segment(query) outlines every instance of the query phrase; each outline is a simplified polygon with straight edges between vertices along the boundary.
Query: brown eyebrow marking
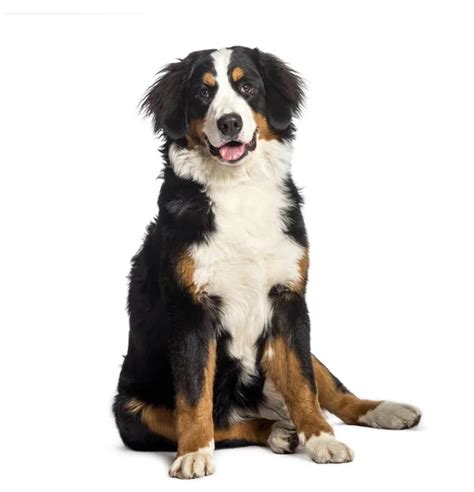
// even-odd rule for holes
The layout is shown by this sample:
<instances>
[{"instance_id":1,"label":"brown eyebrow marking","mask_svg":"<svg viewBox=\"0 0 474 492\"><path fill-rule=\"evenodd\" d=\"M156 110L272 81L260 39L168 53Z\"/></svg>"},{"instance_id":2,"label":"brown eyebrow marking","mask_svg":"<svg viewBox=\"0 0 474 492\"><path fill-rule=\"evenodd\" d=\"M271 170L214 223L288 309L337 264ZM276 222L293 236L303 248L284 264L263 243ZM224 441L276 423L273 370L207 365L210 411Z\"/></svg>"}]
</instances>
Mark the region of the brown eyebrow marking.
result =
<instances>
[{"instance_id":1,"label":"brown eyebrow marking","mask_svg":"<svg viewBox=\"0 0 474 492\"><path fill-rule=\"evenodd\" d=\"M236 82L244 77L245 73L242 67L235 67L232 71L231 75L234 82Z\"/></svg>"},{"instance_id":2,"label":"brown eyebrow marking","mask_svg":"<svg viewBox=\"0 0 474 492\"><path fill-rule=\"evenodd\" d=\"M202 78L203 83L210 86L215 86L216 84L216 80L215 76L211 73L209 72L205 72Z\"/></svg>"}]
</instances>

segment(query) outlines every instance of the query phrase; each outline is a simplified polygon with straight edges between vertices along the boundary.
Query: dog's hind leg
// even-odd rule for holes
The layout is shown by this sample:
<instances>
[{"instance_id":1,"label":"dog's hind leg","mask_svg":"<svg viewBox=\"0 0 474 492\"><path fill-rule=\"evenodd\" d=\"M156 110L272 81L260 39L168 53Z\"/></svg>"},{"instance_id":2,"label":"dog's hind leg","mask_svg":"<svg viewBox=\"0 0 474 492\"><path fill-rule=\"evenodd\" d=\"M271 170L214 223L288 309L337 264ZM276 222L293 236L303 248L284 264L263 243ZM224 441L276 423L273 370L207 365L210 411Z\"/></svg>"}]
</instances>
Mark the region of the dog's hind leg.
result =
<instances>
[{"instance_id":1,"label":"dog's hind leg","mask_svg":"<svg viewBox=\"0 0 474 492\"><path fill-rule=\"evenodd\" d=\"M377 401L360 399L350 392L314 355L312 361L318 389L318 396L321 407L335 415L347 424L389 429L406 429L416 426L421 418L420 410L410 405L386 401Z\"/></svg>"},{"instance_id":2,"label":"dog's hind leg","mask_svg":"<svg viewBox=\"0 0 474 492\"><path fill-rule=\"evenodd\" d=\"M148 404L139 400L118 395L114 404L114 411L118 427L123 441L127 447L139 451L176 451L178 438L175 414L173 410L164 407ZM223 448L250 445L268 446L276 453L290 453L296 449L299 440L293 428L272 420L261 418L254 418L235 423L225 427L217 427L213 430L216 448Z\"/></svg>"},{"instance_id":3,"label":"dog's hind leg","mask_svg":"<svg viewBox=\"0 0 474 492\"><path fill-rule=\"evenodd\" d=\"M123 442L128 448L138 451L176 451L177 447L177 436L174 411L170 409L149 404L134 398L119 394L116 396L113 408L116 422Z\"/></svg>"},{"instance_id":4,"label":"dog's hind leg","mask_svg":"<svg viewBox=\"0 0 474 492\"><path fill-rule=\"evenodd\" d=\"M255 418L236 423L224 428L215 428L214 433L217 448L251 444L270 447L272 451L278 454L284 454L294 452L298 444L298 437L294 428L292 425L286 425L285 422L272 420L261 418Z\"/></svg>"}]
</instances>

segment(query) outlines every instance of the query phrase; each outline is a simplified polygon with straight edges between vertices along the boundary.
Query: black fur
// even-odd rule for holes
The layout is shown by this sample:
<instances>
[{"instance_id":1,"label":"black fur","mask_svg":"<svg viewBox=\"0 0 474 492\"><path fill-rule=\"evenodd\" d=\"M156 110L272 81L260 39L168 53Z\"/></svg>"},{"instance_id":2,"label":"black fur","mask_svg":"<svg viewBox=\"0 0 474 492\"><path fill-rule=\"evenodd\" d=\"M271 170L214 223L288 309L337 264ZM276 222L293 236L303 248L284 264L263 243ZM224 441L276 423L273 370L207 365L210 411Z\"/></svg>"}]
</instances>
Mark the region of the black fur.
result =
<instances>
[{"instance_id":1,"label":"black fur","mask_svg":"<svg viewBox=\"0 0 474 492\"><path fill-rule=\"evenodd\" d=\"M255 49L255 53L260 72L264 82L266 93L266 99L267 117L273 129L280 131L285 131L289 126L293 117L299 115L303 103L304 93L304 84L300 76L286 65L283 61L273 55Z\"/></svg>"},{"instance_id":2,"label":"black fur","mask_svg":"<svg viewBox=\"0 0 474 492\"><path fill-rule=\"evenodd\" d=\"M299 357L302 372L310 384L312 389L316 394L316 384L311 360L310 345L310 324L308 312L305 299L300 294L290 291L286 288L281 286L274 286L269 294L273 301L274 308L270 336L281 336L288 341L288 344Z\"/></svg>"},{"instance_id":3,"label":"black fur","mask_svg":"<svg viewBox=\"0 0 474 492\"><path fill-rule=\"evenodd\" d=\"M118 394L115 399L113 406L113 411L122 441L131 449L137 451L176 451L177 444L157 434L150 431L141 421L139 415L130 413L125 409L129 399L125 394Z\"/></svg>"},{"instance_id":4,"label":"black fur","mask_svg":"<svg viewBox=\"0 0 474 492\"><path fill-rule=\"evenodd\" d=\"M130 322L129 348L123 366L119 382L119 391L151 403L174 407L175 390L172 380L172 367L171 360L182 361L174 338L178 332L181 337L189 336L194 337L193 330L188 334L190 320L204 327L203 336L209 338L212 324L208 314L203 312L203 308L193 304L189 294L177 282L174 267L177 255L190 244L204 241L206 236L214 230L214 220L208 199L198 184L179 177L168 167L164 172L164 180L159 197L160 215L149 227L142 247L132 261L128 302ZM190 205L178 216L169 212L169 204L177 200L183 200ZM199 364L199 358L194 358L194 362ZM199 344L201 340L197 339L193 343ZM174 370L180 372L179 364ZM174 350L174 358L169 356Z\"/></svg>"},{"instance_id":5,"label":"black fur","mask_svg":"<svg viewBox=\"0 0 474 492\"><path fill-rule=\"evenodd\" d=\"M216 89L207 87L211 92L211 99L203 101L199 96L199 91L203 86L202 77L205 72L215 73L211 57L213 50L204 50L190 54L180 61L168 65L158 73L158 79L148 90L141 104L142 111L153 119L154 131L183 146L189 122L204 117ZM251 83L257 91L248 97L249 104L257 112L267 117L270 127L283 140L290 140L294 134L293 117L299 115L304 99L304 81L280 59L272 55L259 50L242 47L232 47L232 65L244 67L246 77L232 84L236 87L245 83Z\"/></svg>"},{"instance_id":6,"label":"black fur","mask_svg":"<svg viewBox=\"0 0 474 492\"><path fill-rule=\"evenodd\" d=\"M185 137L187 130L189 101L188 96L190 89L195 66L200 61L207 60L212 50L198 52L194 52L190 54L185 58L177 62L168 65L158 73L159 77L155 84L150 87L141 103L141 107L145 114L152 117L153 121L154 131L157 133L163 132L164 135L172 140L178 140Z\"/></svg>"},{"instance_id":7,"label":"black fur","mask_svg":"<svg viewBox=\"0 0 474 492\"><path fill-rule=\"evenodd\" d=\"M203 304L194 303L191 295L176 278L176 264L179 254L191 245L206 242L215 230L215 219L209 199L203 186L196 182L177 176L169 164L168 152L171 142L184 147L190 121L205 116L209 102L200 96L203 73L212 71L211 50L192 53L182 60L169 65L162 70L156 83L150 87L142 103L143 111L153 118L154 131L164 136L165 141L162 151L165 159L164 180L158 199L159 215L149 226L142 246L132 260L128 300L130 327L128 350L121 371L114 408L115 418L123 441L133 450L175 449L177 445L150 432L141 422L139 416L126 413L126 404L131 398L173 409L177 391L185 395L190 404L195 404L201 391L208 347L212 339L217 341L217 353L213 414L215 426L227 426L233 410L254 411L264 402L263 388L264 378L261 370L251 381L242 382L240 362L231 356L228 349L229 336L220 324L219 309L221 300L215 296ZM265 116L280 141L291 140L294 130L292 119L300 110L303 98L302 80L278 58L255 49L234 47L232 63L245 69L245 79L234 83L236 91L243 82L251 84L256 89L247 99L252 109ZM269 332L258 341L258 359L262 356L266 336L283 335L300 358L304 374L316 392L309 348L309 320L304 297L275 285L268 294L274 303L274 314ZM290 205L282 214L286 233L304 248L308 242L301 210L302 198L289 176L284 186Z\"/></svg>"},{"instance_id":8,"label":"black fur","mask_svg":"<svg viewBox=\"0 0 474 492\"><path fill-rule=\"evenodd\" d=\"M303 199L299 191L290 176L289 176L285 183L285 191L288 197L289 201L293 206L289 207L284 213L284 221L286 225L286 233L304 247L308 247L308 241L305 224L302 213Z\"/></svg>"}]
</instances>

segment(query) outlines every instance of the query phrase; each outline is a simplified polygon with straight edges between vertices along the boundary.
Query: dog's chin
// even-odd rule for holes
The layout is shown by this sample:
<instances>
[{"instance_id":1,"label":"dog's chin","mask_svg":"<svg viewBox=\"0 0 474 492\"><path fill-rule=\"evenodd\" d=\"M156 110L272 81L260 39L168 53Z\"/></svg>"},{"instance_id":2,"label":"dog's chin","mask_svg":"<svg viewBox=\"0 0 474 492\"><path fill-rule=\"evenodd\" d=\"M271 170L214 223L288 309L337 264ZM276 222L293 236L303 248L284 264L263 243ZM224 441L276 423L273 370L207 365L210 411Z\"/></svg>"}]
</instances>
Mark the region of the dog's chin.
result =
<instances>
[{"instance_id":1,"label":"dog's chin","mask_svg":"<svg viewBox=\"0 0 474 492\"><path fill-rule=\"evenodd\" d=\"M206 135L205 138L206 144L209 152L220 164L231 166L236 166L241 164L245 158L250 153L254 151L257 145L257 132L255 132L252 138L249 142L245 143L238 141L231 141L219 147L215 147L210 142Z\"/></svg>"}]
</instances>

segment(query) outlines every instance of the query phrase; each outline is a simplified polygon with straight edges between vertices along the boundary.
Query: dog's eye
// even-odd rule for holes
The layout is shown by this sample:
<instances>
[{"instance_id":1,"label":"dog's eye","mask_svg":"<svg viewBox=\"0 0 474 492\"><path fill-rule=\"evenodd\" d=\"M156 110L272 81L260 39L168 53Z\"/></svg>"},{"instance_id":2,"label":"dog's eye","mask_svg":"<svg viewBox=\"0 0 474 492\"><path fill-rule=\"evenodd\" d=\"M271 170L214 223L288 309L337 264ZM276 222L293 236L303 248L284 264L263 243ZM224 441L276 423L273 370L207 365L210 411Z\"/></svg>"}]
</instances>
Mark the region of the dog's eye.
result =
<instances>
[{"instance_id":1,"label":"dog's eye","mask_svg":"<svg viewBox=\"0 0 474 492\"><path fill-rule=\"evenodd\" d=\"M254 93L255 92L255 88L251 85L247 83L240 85L240 92L244 94L245 95L250 95Z\"/></svg>"},{"instance_id":2,"label":"dog's eye","mask_svg":"<svg viewBox=\"0 0 474 492\"><path fill-rule=\"evenodd\" d=\"M198 93L200 99L204 100L205 101L209 100L209 99L211 95L209 89L205 87L204 87L200 89Z\"/></svg>"}]
</instances>

